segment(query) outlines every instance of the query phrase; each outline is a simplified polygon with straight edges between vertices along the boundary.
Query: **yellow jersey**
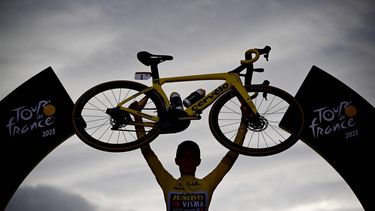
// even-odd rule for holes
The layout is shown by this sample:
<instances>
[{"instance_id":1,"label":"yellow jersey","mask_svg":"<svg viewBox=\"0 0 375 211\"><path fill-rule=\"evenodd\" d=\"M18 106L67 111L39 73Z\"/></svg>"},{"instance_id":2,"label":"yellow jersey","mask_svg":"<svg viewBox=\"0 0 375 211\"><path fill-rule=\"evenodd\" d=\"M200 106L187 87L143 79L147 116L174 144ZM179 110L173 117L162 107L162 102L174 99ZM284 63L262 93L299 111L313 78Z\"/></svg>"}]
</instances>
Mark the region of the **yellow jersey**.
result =
<instances>
[{"instance_id":1,"label":"yellow jersey","mask_svg":"<svg viewBox=\"0 0 375 211\"><path fill-rule=\"evenodd\" d=\"M194 176L183 176L177 179L174 178L163 166L153 151L151 150L143 154L147 162L155 176L158 183L163 191L165 203L168 211L207 211L214 191L217 186L233 165L238 155L235 153L232 154L228 153L211 173L201 179L197 178Z\"/></svg>"}]
</instances>

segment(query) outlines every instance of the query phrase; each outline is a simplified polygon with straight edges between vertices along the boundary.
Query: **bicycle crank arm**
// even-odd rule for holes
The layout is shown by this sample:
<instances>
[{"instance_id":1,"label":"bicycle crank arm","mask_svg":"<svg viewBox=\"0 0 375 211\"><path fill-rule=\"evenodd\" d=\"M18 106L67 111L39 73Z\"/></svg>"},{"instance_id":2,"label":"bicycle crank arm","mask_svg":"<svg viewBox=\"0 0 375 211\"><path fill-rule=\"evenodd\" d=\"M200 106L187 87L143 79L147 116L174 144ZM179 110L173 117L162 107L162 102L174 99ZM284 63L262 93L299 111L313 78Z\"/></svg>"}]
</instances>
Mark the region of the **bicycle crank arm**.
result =
<instances>
[{"instance_id":1,"label":"bicycle crank arm","mask_svg":"<svg viewBox=\"0 0 375 211\"><path fill-rule=\"evenodd\" d=\"M201 118L201 116L188 116L184 117L179 117L178 120L200 120Z\"/></svg>"}]
</instances>

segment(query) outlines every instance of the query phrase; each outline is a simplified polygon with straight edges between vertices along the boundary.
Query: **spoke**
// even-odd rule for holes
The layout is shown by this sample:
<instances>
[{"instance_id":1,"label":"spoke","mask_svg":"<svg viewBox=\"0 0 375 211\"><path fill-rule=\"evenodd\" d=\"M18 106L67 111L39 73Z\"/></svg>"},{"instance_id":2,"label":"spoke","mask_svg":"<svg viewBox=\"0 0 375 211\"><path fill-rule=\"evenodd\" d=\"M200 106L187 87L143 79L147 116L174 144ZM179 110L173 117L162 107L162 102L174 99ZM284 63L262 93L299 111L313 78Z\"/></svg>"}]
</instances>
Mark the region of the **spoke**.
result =
<instances>
[{"instance_id":1,"label":"spoke","mask_svg":"<svg viewBox=\"0 0 375 211\"><path fill-rule=\"evenodd\" d=\"M272 125L269 125L284 141L285 139L285 137L276 129L280 128Z\"/></svg>"},{"instance_id":2,"label":"spoke","mask_svg":"<svg viewBox=\"0 0 375 211\"><path fill-rule=\"evenodd\" d=\"M273 96L271 101L266 109L264 113L267 113L269 111L270 107L273 103L274 99L275 101L276 96Z\"/></svg>"},{"instance_id":3,"label":"spoke","mask_svg":"<svg viewBox=\"0 0 375 211\"><path fill-rule=\"evenodd\" d=\"M231 126L232 125L239 124L240 120L239 122L237 118L236 120L235 118L236 122L224 124L225 125L218 125L221 127Z\"/></svg>"},{"instance_id":4,"label":"spoke","mask_svg":"<svg viewBox=\"0 0 375 211\"><path fill-rule=\"evenodd\" d=\"M260 108L263 103L264 99L265 98L261 98L261 101L257 107L258 108ZM257 102L258 97L257 99L256 97L255 102Z\"/></svg>"},{"instance_id":5,"label":"spoke","mask_svg":"<svg viewBox=\"0 0 375 211\"><path fill-rule=\"evenodd\" d=\"M97 132L100 128L104 127L108 122L110 120L108 120L103 123L103 124L89 128L87 130L97 127L97 129L93 132L90 134L92 135Z\"/></svg>"},{"instance_id":6,"label":"spoke","mask_svg":"<svg viewBox=\"0 0 375 211\"><path fill-rule=\"evenodd\" d=\"M92 103L90 102L88 102L86 103L92 106L97 109L97 110L103 112L104 113L106 112L102 109L98 107ZM104 108L107 108L100 100L96 99L104 106L106 107ZM85 107L84 110L89 109ZM90 109L93 110L95 109Z\"/></svg>"},{"instance_id":7,"label":"spoke","mask_svg":"<svg viewBox=\"0 0 375 211\"><path fill-rule=\"evenodd\" d=\"M233 114L238 112L228 111L222 111L219 113L226 114Z\"/></svg>"},{"instance_id":8,"label":"spoke","mask_svg":"<svg viewBox=\"0 0 375 211\"><path fill-rule=\"evenodd\" d=\"M102 136L99 136L98 140L100 140L103 136L110 128L110 126L108 126L105 130L101 135Z\"/></svg>"},{"instance_id":9,"label":"spoke","mask_svg":"<svg viewBox=\"0 0 375 211\"><path fill-rule=\"evenodd\" d=\"M224 134L226 134L236 131L238 129L233 129L235 130L232 130L224 132Z\"/></svg>"},{"instance_id":10,"label":"spoke","mask_svg":"<svg viewBox=\"0 0 375 211\"><path fill-rule=\"evenodd\" d=\"M118 145L120 138L121 132L119 131L117 134L117 138L116 142Z\"/></svg>"},{"instance_id":11,"label":"spoke","mask_svg":"<svg viewBox=\"0 0 375 211\"><path fill-rule=\"evenodd\" d=\"M264 136L263 132L260 132L260 133L262 136L264 142L266 146L267 148L268 146L268 144L265 137Z\"/></svg>"},{"instance_id":12,"label":"spoke","mask_svg":"<svg viewBox=\"0 0 375 211\"><path fill-rule=\"evenodd\" d=\"M287 104L286 106L282 107L275 111L271 112L267 114L265 112L264 115L266 116L274 114L283 114L287 111L284 109L289 107L288 106Z\"/></svg>"},{"instance_id":13,"label":"spoke","mask_svg":"<svg viewBox=\"0 0 375 211\"><path fill-rule=\"evenodd\" d=\"M224 107L236 114L240 115L241 117L242 115L242 114L234 110L228 106L224 105Z\"/></svg>"},{"instance_id":14,"label":"spoke","mask_svg":"<svg viewBox=\"0 0 375 211\"><path fill-rule=\"evenodd\" d=\"M91 123L101 121L108 119L108 117L103 117L99 119L87 120L84 121L87 123ZM90 117L92 117L91 115Z\"/></svg>"},{"instance_id":15,"label":"spoke","mask_svg":"<svg viewBox=\"0 0 375 211\"><path fill-rule=\"evenodd\" d=\"M232 140L233 140L233 139L238 133L239 132L235 133L228 139ZM235 139L234 138L234 140L235 140Z\"/></svg>"},{"instance_id":16,"label":"spoke","mask_svg":"<svg viewBox=\"0 0 375 211\"><path fill-rule=\"evenodd\" d=\"M280 122L280 119L279 121L273 120L268 120L268 123L272 123L272 125L276 126L277 128Z\"/></svg>"},{"instance_id":17,"label":"spoke","mask_svg":"<svg viewBox=\"0 0 375 211\"><path fill-rule=\"evenodd\" d=\"M117 103L121 101L121 97L122 89L120 89L118 93ZM116 99L116 98L115 97L115 99Z\"/></svg>"},{"instance_id":18,"label":"spoke","mask_svg":"<svg viewBox=\"0 0 375 211\"><path fill-rule=\"evenodd\" d=\"M92 111L101 111L102 113L103 109L97 108L90 108L84 107L83 110ZM90 104L90 103L89 102L89 104ZM92 104L91 103L91 105L92 105ZM93 104L93 106L94 106L94 105Z\"/></svg>"},{"instance_id":19,"label":"spoke","mask_svg":"<svg viewBox=\"0 0 375 211\"><path fill-rule=\"evenodd\" d=\"M107 141L107 143L109 143L113 134L114 134L114 131L112 130L110 135Z\"/></svg>"},{"instance_id":20,"label":"spoke","mask_svg":"<svg viewBox=\"0 0 375 211\"><path fill-rule=\"evenodd\" d=\"M86 131L91 130L97 128L93 133L91 133L92 136L95 132L96 134L96 131L100 129L102 127L109 124L106 124L106 122L102 123L104 124L96 125L92 126L85 129Z\"/></svg>"},{"instance_id":21,"label":"spoke","mask_svg":"<svg viewBox=\"0 0 375 211\"><path fill-rule=\"evenodd\" d=\"M249 139L249 142L247 146L249 148L251 143L253 139L253 135L254 137L255 132L252 131L252 133Z\"/></svg>"},{"instance_id":22,"label":"spoke","mask_svg":"<svg viewBox=\"0 0 375 211\"><path fill-rule=\"evenodd\" d=\"M125 142L125 143L129 143L128 142L124 131L119 132L123 135Z\"/></svg>"},{"instance_id":23,"label":"spoke","mask_svg":"<svg viewBox=\"0 0 375 211\"><path fill-rule=\"evenodd\" d=\"M276 96L274 96L272 100L272 101L267 109L264 113L267 113L276 107L281 103L285 101L282 99L280 99L280 101L271 107L271 104L272 106L274 99L275 101ZM276 112L280 110L279 108ZM271 113L273 113L272 111Z\"/></svg>"},{"instance_id":24,"label":"spoke","mask_svg":"<svg viewBox=\"0 0 375 211\"><path fill-rule=\"evenodd\" d=\"M133 134L134 133L132 133L128 131L128 132L130 135L131 136L132 136L134 140L138 140L137 139ZM135 130L132 131L137 132ZM146 131L145 130L145 132L146 132Z\"/></svg>"},{"instance_id":25,"label":"spoke","mask_svg":"<svg viewBox=\"0 0 375 211\"><path fill-rule=\"evenodd\" d=\"M236 102L240 102L238 101L231 100L228 102L230 102L235 105L236 109L238 107L239 108L242 106Z\"/></svg>"},{"instance_id":26,"label":"spoke","mask_svg":"<svg viewBox=\"0 0 375 211\"><path fill-rule=\"evenodd\" d=\"M273 142L274 142L275 145L279 144L265 131L264 130L264 134Z\"/></svg>"},{"instance_id":27,"label":"spoke","mask_svg":"<svg viewBox=\"0 0 375 211\"><path fill-rule=\"evenodd\" d=\"M103 91L102 93L103 95L108 102L110 106L111 104L111 107L115 107L115 106L109 98ZM113 89L109 90L111 91L113 97Z\"/></svg>"}]
</instances>

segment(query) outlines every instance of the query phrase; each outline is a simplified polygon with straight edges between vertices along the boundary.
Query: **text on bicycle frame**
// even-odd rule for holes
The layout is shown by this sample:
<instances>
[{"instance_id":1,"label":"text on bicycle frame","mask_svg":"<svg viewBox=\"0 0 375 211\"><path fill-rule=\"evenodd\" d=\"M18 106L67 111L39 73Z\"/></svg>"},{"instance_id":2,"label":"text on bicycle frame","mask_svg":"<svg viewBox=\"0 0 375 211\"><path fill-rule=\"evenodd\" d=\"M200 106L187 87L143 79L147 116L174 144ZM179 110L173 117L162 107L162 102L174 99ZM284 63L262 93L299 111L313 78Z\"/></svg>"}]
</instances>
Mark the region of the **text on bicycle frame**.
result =
<instances>
[{"instance_id":1,"label":"text on bicycle frame","mask_svg":"<svg viewBox=\"0 0 375 211\"><path fill-rule=\"evenodd\" d=\"M206 108L209 105L219 96L226 91L229 90L230 86L228 83L224 83L208 94L192 106L192 110L195 111L202 110Z\"/></svg>"}]
</instances>

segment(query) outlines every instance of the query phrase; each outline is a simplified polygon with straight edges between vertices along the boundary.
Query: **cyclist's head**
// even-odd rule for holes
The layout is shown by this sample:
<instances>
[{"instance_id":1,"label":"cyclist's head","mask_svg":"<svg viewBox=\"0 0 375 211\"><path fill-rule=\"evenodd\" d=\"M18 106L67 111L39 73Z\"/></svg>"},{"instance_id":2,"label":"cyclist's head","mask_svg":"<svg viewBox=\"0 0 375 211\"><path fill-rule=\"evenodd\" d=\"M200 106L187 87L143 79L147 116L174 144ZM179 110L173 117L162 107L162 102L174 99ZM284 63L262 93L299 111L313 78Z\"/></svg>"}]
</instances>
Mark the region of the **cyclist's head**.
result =
<instances>
[{"instance_id":1,"label":"cyclist's head","mask_svg":"<svg viewBox=\"0 0 375 211\"><path fill-rule=\"evenodd\" d=\"M195 176L195 172L198 165L199 166L201 161L200 156L200 150L198 144L192 141L185 141L178 145L176 155L175 162L179 167L179 168L181 175L188 175Z\"/></svg>"},{"instance_id":2,"label":"cyclist's head","mask_svg":"<svg viewBox=\"0 0 375 211\"><path fill-rule=\"evenodd\" d=\"M199 159L200 159L200 149L198 144L190 140L186 140L179 144L177 150L176 154L176 158L179 159L183 157L186 150L191 150L194 157L194 158Z\"/></svg>"}]
</instances>

